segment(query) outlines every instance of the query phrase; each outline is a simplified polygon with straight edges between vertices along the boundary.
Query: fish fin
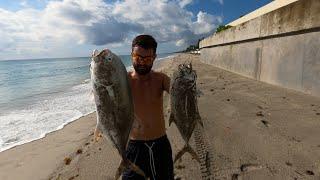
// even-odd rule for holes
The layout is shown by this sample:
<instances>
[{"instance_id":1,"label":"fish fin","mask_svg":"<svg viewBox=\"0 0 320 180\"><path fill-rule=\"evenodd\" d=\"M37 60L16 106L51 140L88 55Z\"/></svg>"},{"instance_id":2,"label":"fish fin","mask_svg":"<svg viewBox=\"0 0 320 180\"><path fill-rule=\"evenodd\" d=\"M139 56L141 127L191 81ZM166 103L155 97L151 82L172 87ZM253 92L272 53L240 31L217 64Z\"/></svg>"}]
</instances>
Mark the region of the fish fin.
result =
<instances>
[{"instance_id":1,"label":"fish fin","mask_svg":"<svg viewBox=\"0 0 320 180\"><path fill-rule=\"evenodd\" d=\"M115 176L115 180L118 180L120 177L125 168L125 164L123 160L121 160L119 167L117 169Z\"/></svg>"},{"instance_id":2,"label":"fish fin","mask_svg":"<svg viewBox=\"0 0 320 180\"><path fill-rule=\"evenodd\" d=\"M202 120L199 116L198 121L198 122L201 126L203 129L204 125Z\"/></svg>"},{"instance_id":3,"label":"fish fin","mask_svg":"<svg viewBox=\"0 0 320 180\"><path fill-rule=\"evenodd\" d=\"M92 57L97 56L99 53L100 52L96 49L95 48L92 52Z\"/></svg>"},{"instance_id":4,"label":"fish fin","mask_svg":"<svg viewBox=\"0 0 320 180\"><path fill-rule=\"evenodd\" d=\"M173 121L174 123L174 117L172 113L170 113L169 122L169 127Z\"/></svg>"},{"instance_id":5,"label":"fish fin","mask_svg":"<svg viewBox=\"0 0 320 180\"><path fill-rule=\"evenodd\" d=\"M174 160L174 164L178 159L180 159L184 153L189 152L192 157L200 163L200 160L198 156L194 150L189 146L191 145L186 144L183 148L183 149L178 152Z\"/></svg>"},{"instance_id":6,"label":"fish fin","mask_svg":"<svg viewBox=\"0 0 320 180\"><path fill-rule=\"evenodd\" d=\"M141 169L136 165L129 160L128 161L128 168L132 170L138 174L142 176L146 179L147 179L145 174L143 170Z\"/></svg>"},{"instance_id":7,"label":"fish fin","mask_svg":"<svg viewBox=\"0 0 320 180\"><path fill-rule=\"evenodd\" d=\"M124 172L125 168L132 170L138 174L142 176L146 179L147 179L143 170L142 170L136 165L129 160L128 159L124 160L122 159L118 168L117 169L115 176L115 180L118 180L122 173Z\"/></svg>"}]
</instances>

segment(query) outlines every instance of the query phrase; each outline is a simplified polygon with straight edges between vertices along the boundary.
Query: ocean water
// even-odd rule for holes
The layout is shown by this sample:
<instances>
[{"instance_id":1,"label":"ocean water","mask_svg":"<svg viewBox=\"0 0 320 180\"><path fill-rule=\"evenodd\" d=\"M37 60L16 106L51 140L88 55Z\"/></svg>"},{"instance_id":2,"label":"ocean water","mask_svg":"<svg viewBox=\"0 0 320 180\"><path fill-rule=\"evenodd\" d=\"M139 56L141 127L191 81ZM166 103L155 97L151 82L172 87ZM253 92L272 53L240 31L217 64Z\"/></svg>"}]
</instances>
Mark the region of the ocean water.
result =
<instances>
[{"instance_id":1,"label":"ocean water","mask_svg":"<svg viewBox=\"0 0 320 180\"><path fill-rule=\"evenodd\" d=\"M0 61L0 152L18 145L44 137L48 133L62 128L67 124L96 110L91 92L90 74L89 70L90 58L84 57L82 58L37 59L33 60L16 60ZM132 68L131 63L130 56L124 54L121 58L128 70ZM159 54L157 61L173 56L173 54Z\"/></svg>"}]
</instances>

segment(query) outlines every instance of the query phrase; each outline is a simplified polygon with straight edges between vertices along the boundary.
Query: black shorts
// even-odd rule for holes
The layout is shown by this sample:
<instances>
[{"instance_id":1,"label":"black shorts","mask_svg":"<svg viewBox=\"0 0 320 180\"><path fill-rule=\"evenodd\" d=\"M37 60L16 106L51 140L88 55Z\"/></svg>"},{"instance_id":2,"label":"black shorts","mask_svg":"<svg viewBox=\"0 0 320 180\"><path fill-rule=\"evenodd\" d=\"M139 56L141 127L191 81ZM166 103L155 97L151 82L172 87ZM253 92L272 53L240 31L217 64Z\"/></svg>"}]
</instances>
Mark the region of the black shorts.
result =
<instances>
[{"instance_id":1,"label":"black shorts","mask_svg":"<svg viewBox=\"0 0 320 180\"><path fill-rule=\"evenodd\" d=\"M174 180L173 169L172 151L170 143L166 135L165 135L157 139L145 141L141 140L130 140L127 147L126 156L130 161L134 163L141 168L144 172L146 176L152 180ZM144 178L133 171L126 169L122 175L122 180L144 180Z\"/></svg>"}]
</instances>

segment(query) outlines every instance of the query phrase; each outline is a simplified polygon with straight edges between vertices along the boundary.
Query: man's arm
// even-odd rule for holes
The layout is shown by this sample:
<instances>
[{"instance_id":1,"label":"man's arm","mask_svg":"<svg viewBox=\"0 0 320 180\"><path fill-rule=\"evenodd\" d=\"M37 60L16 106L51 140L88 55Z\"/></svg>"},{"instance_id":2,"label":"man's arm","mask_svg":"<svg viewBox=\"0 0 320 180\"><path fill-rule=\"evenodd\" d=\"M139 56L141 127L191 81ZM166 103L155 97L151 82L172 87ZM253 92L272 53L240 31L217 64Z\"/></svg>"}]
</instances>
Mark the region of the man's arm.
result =
<instances>
[{"instance_id":1,"label":"man's arm","mask_svg":"<svg viewBox=\"0 0 320 180\"><path fill-rule=\"evenodd\" d=\"M163 89L168 93L170 93L170 77L169 77L165 74L163 72Z\"/></svg>"}]
</instances>

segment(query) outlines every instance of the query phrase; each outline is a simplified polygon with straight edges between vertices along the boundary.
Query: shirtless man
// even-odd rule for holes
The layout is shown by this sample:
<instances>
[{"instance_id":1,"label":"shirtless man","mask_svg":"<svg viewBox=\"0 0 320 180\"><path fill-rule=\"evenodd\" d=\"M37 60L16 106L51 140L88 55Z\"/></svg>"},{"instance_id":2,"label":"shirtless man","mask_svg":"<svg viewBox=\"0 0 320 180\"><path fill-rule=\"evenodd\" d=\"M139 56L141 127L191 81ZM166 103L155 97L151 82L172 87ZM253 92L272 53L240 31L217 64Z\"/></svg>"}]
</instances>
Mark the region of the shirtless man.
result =
<instances>
[{"instance_id":1,"label":"shirtless man","mask_svg":"<svg viewBox=\"0 0 320 180\"><path fill-rule=\"evenodd\" d=\"M173 167L171 146L166 134L165 124L163 112L163 91L169 92L170 82L170 78L165 74L151 70L154 61L156 57L156 53L157 43L153 37L149 35L139 35L132 41L132 52L131 54L134 71L128 73L129 80L131 87L134 105L135 119L131 131L126 153L127 158L140 167L150 179L157 180L173 180ZM143 179L143 177L130 170L126 170L122 175L122 179L124 180L133 179L131 180Z\"/></svg>"}]
</instances>

